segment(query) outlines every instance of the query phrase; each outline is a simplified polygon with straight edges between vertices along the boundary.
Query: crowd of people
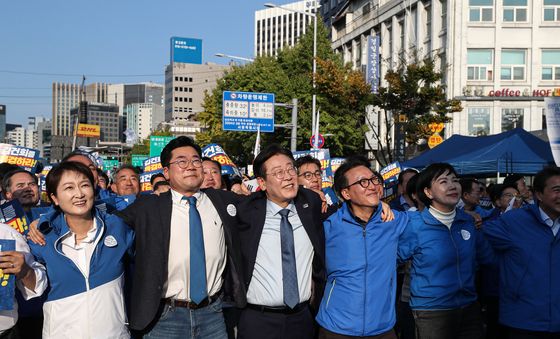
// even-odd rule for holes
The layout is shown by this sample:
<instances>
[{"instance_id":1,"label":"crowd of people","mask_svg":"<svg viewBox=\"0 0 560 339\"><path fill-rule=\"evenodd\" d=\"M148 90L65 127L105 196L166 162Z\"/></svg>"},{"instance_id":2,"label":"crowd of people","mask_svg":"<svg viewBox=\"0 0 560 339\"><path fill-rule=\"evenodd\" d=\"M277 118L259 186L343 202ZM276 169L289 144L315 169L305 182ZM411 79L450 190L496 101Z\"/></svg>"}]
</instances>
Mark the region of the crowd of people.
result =
<instances>
[{"instance_id":1,"label":"crowd of people","mask_svg":"<svg viewBox=\"0 0 560 339\"><path fill-rule=\"evenodd\" d=\"M502 184L485 185L475 178L460 177L451 165L437 162L420 171L405 168L398 176L398 196L389 203L383 202L384 179L363 156L349 156L334 173L333 188L323 189L321 163L309 155L295 160L290 150L272 144L254 158L253 169L259 190L252 193L242 178L222 176L221 163L202 156L201 148L189 137L178 137L165 146L160 155L163 173L151 176L152 194L140 193L140 172L126 163L115 170L110 178L98 169L89 153L75 150L50 170L46 178L46 193L51 203L41 202L37 176L14 165L0 164L3 200L19 202L30 224L27 238L8 225L0 224L0 239L15 239L15 251L0 251L0 271L15 278L14 308L0 311L0 338L287 338L400 338L405 339L560 338L560 267L560 246L557 234L560 227L560 168L547 167L535 175L530 189L522 175L509 175Z\"/></svg>"}]
</instances>

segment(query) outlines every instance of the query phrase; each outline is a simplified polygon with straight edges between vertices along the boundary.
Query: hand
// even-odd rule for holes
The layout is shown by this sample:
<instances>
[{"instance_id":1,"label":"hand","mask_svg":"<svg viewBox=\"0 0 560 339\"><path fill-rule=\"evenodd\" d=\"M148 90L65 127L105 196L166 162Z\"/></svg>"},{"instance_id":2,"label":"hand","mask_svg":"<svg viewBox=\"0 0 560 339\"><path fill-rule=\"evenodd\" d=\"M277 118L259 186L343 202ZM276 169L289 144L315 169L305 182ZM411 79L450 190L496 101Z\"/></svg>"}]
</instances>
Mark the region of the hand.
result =
<instances>
[{"instance_id":1,"label":"hand","mask_svg":"<svg viewBox=\"0 0 560 339\"><path fill-rule=\"evenodd\" d=\"M479 214L472 211L463 210L465 211L465 212L473 217L474 221L474 222L476 229L480 229L482 226L482 219L480 215Z\"/></svg>"},{"instance_id":2,"label":"hand","mask_svg":"<svg viewBox=\"0 0 560 339\"><path fill-rule=\"evenodd\" d=\"M32 269L25 263L25 258L23 252L11 251L0 252L0 267L4 274L15 274L16 278L21 279L27 275Z\"/></svg>"},{"instance_id":3,"label":"hand","mask_svg":"<svg viewBox=\"0 0 560 339\"><path fill-rule=\"evenodd\" d=\"M28 240L30 240L34 243L42 246L46 245L45 238L43 234L39 231L37 227L38 225L38 220L34 220L29 226L29 231L27 236Z\"/></svg>"},{"instance_id":4,"label":"hand","mask_svg":"<svg viewBox=\"0 0 560 339\"><path fill-rule=\"evenodd\" d=\"M381 218L383 222L386 222L394 220L394 214L389 205L384 202L380 202L381 204L382 211Z\"/></svg>"}]
</instances>

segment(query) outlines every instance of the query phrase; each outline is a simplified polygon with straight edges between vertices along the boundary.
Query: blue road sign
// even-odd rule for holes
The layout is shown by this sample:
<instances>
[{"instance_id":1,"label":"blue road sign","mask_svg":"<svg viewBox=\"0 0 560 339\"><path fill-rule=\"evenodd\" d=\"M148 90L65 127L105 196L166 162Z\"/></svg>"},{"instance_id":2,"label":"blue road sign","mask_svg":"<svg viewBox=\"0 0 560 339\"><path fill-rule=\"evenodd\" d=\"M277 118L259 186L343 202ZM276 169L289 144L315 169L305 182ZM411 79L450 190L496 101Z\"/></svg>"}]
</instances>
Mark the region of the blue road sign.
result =
<instances>
[{"instance_id":1,"label":"blue road sign","mask_svg":"<svg viewBox=\"0 0 560 339\"><path fill-rule=\"evenodd\" d=\"M255 132L260 125L260 132L274 132L274 111L275 95L271 93L257 93L249 92L223 91L223 117L222 122L223 130L230 131L242 131Z\"/></svg>"}]
</instances>

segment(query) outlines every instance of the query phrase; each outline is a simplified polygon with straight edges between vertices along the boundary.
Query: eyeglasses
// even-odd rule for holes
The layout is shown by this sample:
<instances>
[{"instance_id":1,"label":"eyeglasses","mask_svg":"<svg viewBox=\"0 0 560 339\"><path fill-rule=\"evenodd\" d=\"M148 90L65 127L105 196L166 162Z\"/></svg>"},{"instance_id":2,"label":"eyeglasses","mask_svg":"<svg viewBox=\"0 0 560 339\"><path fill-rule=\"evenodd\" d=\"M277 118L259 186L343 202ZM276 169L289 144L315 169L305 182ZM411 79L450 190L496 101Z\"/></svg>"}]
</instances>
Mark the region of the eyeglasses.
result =
<instances>
[{"instance_id":1,"label":"eyeglasses","mask_svg":"<svg viewBox=\"0 0 560 339\"><path fill-rule=\"evenodd\" d=\"M202 161L199 159L194 159L188 160L184 159L180 159L169 163L168 165L177 164L179 168L184 169L186 169L190 163L194 168L198 168L202 167Z\"/></svg>"},{"instance_id":2,"label":"eyeglasses","mask_svg":"<svg viewBox=\"0 0 560 339\"><path fill-rule=\"evenodd\" d=\"M320 170L316 170L318 171L312 172L308 171L298 175L299 176L303 176L306 180L310 180L314 177L318 178L318 179L322 177L322 173Z\"/></svg>"},{"instance_id":3,"label":"eyeglasses","mask_svg":"<svg viewBox=\"0 0 560 339\"><path fill-rule=\"evenodd\" d=\"M368 188L370 185L370 183L374 185L374 186L382 184L377 176L374 176L368 179L361 179L345 187L348 188L349 188L354 185L358 184L363 188Z\"/></svg>"},{"instance_id":4,"label":"eyeglasses","mask_svg":"<svg viewBox=\"0 0 560 339\"><path fill-rule=\"evenodd\" d=\"M505 193L500 197L505 197L509 199L516 197L517 199L518 195L518 194L509 193Z\"/></svg>"},{"instance_id":5,"label":"eyeglasses","mask_svg":"<svg viewBox=\"0 0 560 339\"><path fill-rule=\"evenodd\" d=\"M283 169L277 170L273 172L266 174L269 174L280 180L284 179L286 175L286 172L291 177L296 175L296 169L292 166L289 167L285 169Z\"/></svg>"}]
</instances>

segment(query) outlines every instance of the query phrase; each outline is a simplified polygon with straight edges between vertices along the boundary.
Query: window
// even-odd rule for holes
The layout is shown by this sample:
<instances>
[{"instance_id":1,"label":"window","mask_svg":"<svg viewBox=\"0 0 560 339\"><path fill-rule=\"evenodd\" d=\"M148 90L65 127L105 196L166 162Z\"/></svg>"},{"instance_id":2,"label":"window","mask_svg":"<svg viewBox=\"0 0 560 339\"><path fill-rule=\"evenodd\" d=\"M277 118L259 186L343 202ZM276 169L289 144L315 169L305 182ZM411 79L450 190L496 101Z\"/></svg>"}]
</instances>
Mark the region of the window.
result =
<instances>
[{"instance_id":1,"label":"window","mask_svg":"<svg viewBox=\"0 0 560 339\"><path fill-rule=\"evenodd\" d=\"M527 0L503 0L503 22L527 22Z\"/></svg>"},{"instance_id":2,"label":"window","mask_svg":"<svg viewBox=\"0 0 560 339\"><path fill-rule=\"evenodd\" d=\"M469 0L469 22L489 22L493 21L494 0Z\"/></svg>"},{"instance_id":3,"label":"window","mask_svg":"<svg viewBox=\"0 0 560 339\"><path fill-rule=\"evenodd\" d=\"M544 17L544 21L560 21L560 0L544 0Z\"/></svg>"},{"instance_id":4,"label":"window","mask_svg":"<svg viewBox=\"0 0 560 339\"><path fill-rule=\"evenodd\" d=\"M541 80L560 80L560 50L542 50L542 71Z\"/></svg>"},{"instance_id":5,"label":"window","mask_svg":"<svg viewBox=\"0 0 560 339\"><path fill-rule=\"evenodd\" d=\"M502 108L502 133L518 127L523 127L523 118L524 108Z\"/></svg>"},{"instance_id":6,"label":"window","mask_svg":"<svg viewBox=\"0 0 560 339\"><path fill-rule=\"evenodd\" d=\"M490 108L480 108L474 107L472 108L468 108L468 131L469 135L478 136L484 136L490 134Z\"/></svg>"},{"instance_id":7,"label":"window","mask_svg":"<svg viewBox=\"0 0 560 339\"><path fill-rule=\"evenodd\" d=\"M467 49L467 80L489 81L493 80L493 51L490 49Z\"/></svg>"},{"instance_id":8,"label":"window","mask_svg":"<svg viewBox=\"0 0 560 339\"><path fill-rule=\"evenodd\" d=\"M525 50L502 50L501 63L501 80L525 80Z\"/></svg>"}]
</instances>

